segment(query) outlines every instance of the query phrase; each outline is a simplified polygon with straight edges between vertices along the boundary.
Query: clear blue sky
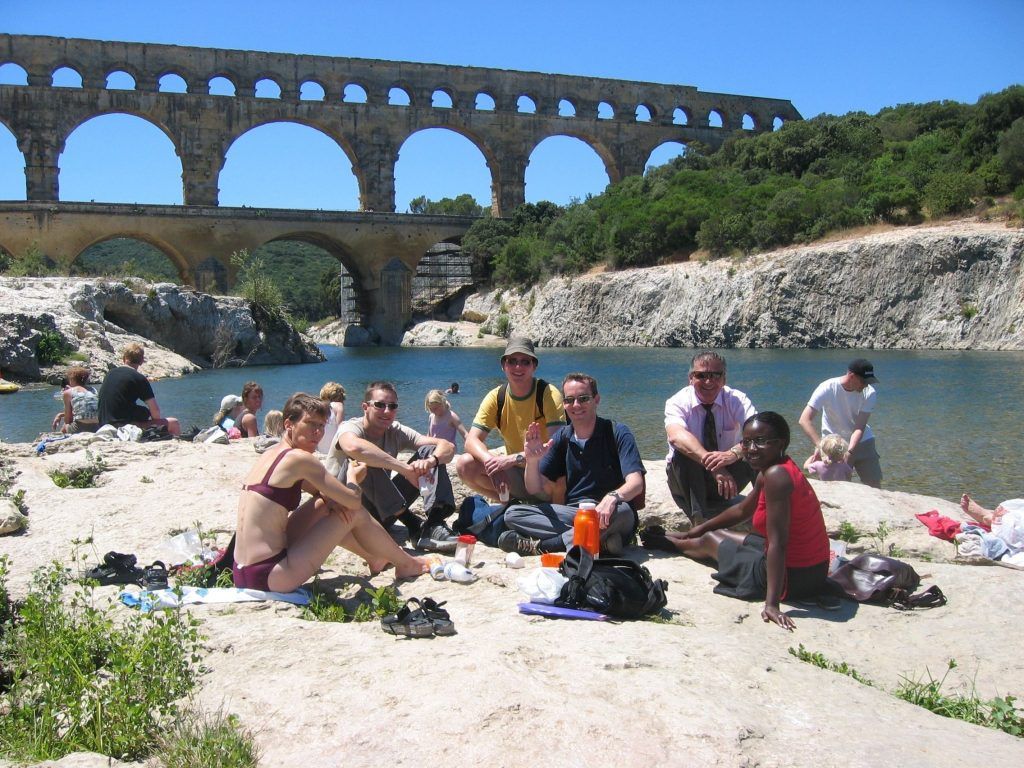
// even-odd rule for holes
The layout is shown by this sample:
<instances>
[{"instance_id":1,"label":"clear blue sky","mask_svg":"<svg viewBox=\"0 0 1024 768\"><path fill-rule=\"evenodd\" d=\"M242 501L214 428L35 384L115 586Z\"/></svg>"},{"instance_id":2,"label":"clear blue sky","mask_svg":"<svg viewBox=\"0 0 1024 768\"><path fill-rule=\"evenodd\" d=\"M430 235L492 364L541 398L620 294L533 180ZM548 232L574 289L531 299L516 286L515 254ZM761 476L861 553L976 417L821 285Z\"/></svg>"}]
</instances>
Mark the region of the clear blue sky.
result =
<instances>
[{"instance_id":1,"label":"clear blue sky","mask_svg":"<svg viewBox=\"0 0 1024 768\"><path fill-rule=\"evenodd\" d=\"M18 33L468 65L693 85L702 90L788 98L805 117L861 110L872 113L894 104L949 99L973 104L981 94L1024 82L1024 0L814 2L810 0L590 2L516 0L493 9L487 0L276 2L51 0L0 0L0 32ZM340 148L314 130L290 124L259 128L232 146L221 181L221 204L350 209L357 207L355 179ZM136 119L112 115L86 123L71 136L61 160L61 199L181 203L180 165L168 140L155 128ZM466 140L440 129L416 134L402 149L396 179L399 211L417 194L437 198L469 192L483 204L490 203L489 179L481 154ZM539 145L527 170L527 200L565 201L601 191L608 180L595 153L578 140L562 137ZM23 164L11 134L0 125L0 199L24 199Z\"/></svg>"}]
</instances>

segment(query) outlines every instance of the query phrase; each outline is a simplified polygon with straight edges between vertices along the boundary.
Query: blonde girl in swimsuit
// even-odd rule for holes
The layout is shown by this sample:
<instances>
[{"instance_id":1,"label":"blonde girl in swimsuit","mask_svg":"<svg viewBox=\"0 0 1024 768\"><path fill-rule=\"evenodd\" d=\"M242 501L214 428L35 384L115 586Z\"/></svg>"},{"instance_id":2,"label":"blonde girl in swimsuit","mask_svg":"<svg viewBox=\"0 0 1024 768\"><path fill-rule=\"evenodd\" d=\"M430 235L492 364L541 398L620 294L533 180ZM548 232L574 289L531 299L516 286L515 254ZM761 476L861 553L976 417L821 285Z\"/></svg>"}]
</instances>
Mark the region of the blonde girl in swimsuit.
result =
<instances>
[{"instance_id":1,"label":"blonde girl in swimsuit","mask_svg":"<svg viewBox=\"0 0 1024 768\"><path fill-rule=\"evenodd\" d=\"M283 592L292 591L313 576L336 546L342 546L363 558L374 575L392 563L397 577L415 577L427 571L428 565L424 559L411 556L401 549L360 504L359 480L365 473L365 465L350 466L347 486L334 478L313 455L327 419L328 407L323 401L304 393L295 393L284 407L284 430L281 443L266 451L246 477L239 501L235 551L234 581L236 586ZM314 494L313 498L300 504L302 490Z\"/></svg>"}]
</instances>

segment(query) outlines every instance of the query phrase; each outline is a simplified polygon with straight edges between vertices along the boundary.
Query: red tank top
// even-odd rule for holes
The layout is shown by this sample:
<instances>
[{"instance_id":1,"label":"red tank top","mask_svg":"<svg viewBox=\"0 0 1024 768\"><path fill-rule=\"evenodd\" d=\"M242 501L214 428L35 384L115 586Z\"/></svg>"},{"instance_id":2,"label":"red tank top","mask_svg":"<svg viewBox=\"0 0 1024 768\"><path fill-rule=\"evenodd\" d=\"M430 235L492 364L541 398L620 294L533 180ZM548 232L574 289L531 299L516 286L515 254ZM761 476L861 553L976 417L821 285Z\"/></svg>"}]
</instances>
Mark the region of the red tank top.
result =
<instances>
[{"instance_id":1,"label":"red tank top","mask_svg":"<svg viewBox=\"0 0 1024 768\"><path fill-rule=\"evenodd\" d=\"M819 500L804 475L791 458L787 457L780 465L787 471L793 481L793 489L790 499L790 522L785 564L787 568L798 568L816 565L829 560L829 547L827 534ZM768 539L766 502L762 485L751 524L756 532Z\"/></svg>"}]
</instances>

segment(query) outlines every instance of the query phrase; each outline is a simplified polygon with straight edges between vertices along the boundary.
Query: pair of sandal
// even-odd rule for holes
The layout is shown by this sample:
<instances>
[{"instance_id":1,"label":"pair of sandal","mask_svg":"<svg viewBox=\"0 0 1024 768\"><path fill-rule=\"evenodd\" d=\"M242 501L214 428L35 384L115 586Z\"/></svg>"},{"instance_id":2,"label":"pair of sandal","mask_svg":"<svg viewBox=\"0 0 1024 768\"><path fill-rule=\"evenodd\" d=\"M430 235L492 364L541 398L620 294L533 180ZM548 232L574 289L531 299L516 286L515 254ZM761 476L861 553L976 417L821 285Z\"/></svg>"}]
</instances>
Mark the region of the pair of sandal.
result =
<instances>
[{"instance_id":1,"label":"pair of sandal","mask_svg":"<svg viewBox=\"0 0 1024 768\"><path fill-rule=\"evenodd\" d=\"M394 635L415 638L423 638L437 636L449 636L457 633L448 611L443 608L446 602L438 603L429 597L420 600L414 597L408 600L398 612L381 618L381 626L384 631Z\"/></svg>"},{"instance_id":2,"label":"pair of sandal","mask_svg":"<svg viewBox=\"0 0 1024 768\"><path fill-rule=\"evenodd\" d=\"M87 579L97 582L101 585L120 584L118 585L139 584L150 591L168 588L168 574L167 569L163 562L157 561L145 569L137 568L137 557L133 554L124 554L111 551L104 555L103 563L87 571L83 576Z\"/></svg>"}]
</instances>

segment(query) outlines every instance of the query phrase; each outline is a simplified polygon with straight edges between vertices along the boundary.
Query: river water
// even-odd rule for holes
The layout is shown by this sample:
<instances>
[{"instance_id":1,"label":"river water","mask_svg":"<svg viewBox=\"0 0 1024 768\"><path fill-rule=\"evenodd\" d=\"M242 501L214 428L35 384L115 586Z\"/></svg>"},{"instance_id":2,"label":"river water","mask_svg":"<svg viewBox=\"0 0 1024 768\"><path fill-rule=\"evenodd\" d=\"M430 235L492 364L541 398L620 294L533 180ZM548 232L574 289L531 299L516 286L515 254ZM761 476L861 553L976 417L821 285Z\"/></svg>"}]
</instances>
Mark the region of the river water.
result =
<instances>
[{"instance_id":1,"label":"river water","mask_svg":"<svg viewBox=\"0 0 1024 768\"><path fill-rule=\"evenodd\" d=\"M872 360L879 380L877 412L871 417L884 472L883 488L923 493L954 500L966 489L987 507L1007 498L1024 496L1024 465L1018 444L1024 387L1021 375L1024 352L745 349L723 351L728 364L728 384L746 392L759 410L777 410L789 420L794 434L792 455L801 463L811 448L796 421L814 387L824 379L844 373L848 360L862 355ZM459 381L462 392L451 399L453 407L468 425L483 395L503 380L498 361L500 350L489 348L325 348L326 364L203 371L183 378L154 382L154 390L164 413L178 417L184 425L208 425L224 393L239 392L245 380L259 380L265 391L264 409L279 408L290 393L301 390L316 393L326 380L340 381L349 392L348 413L356 416L363 389L370 380L387 379L396 382L402 406L398 418L423 432L427 426L422 403L427 390ZM566 372L583 371L597 378L600 386L600 413L630 425L645 459L664 457L663 402L685 384L692 349L569 348L540 350L539 376L557 384ZM0 398L0 441L31 442L46 428L59 406L54 387L41 384Z\"/></svg>"}]
</instances>

